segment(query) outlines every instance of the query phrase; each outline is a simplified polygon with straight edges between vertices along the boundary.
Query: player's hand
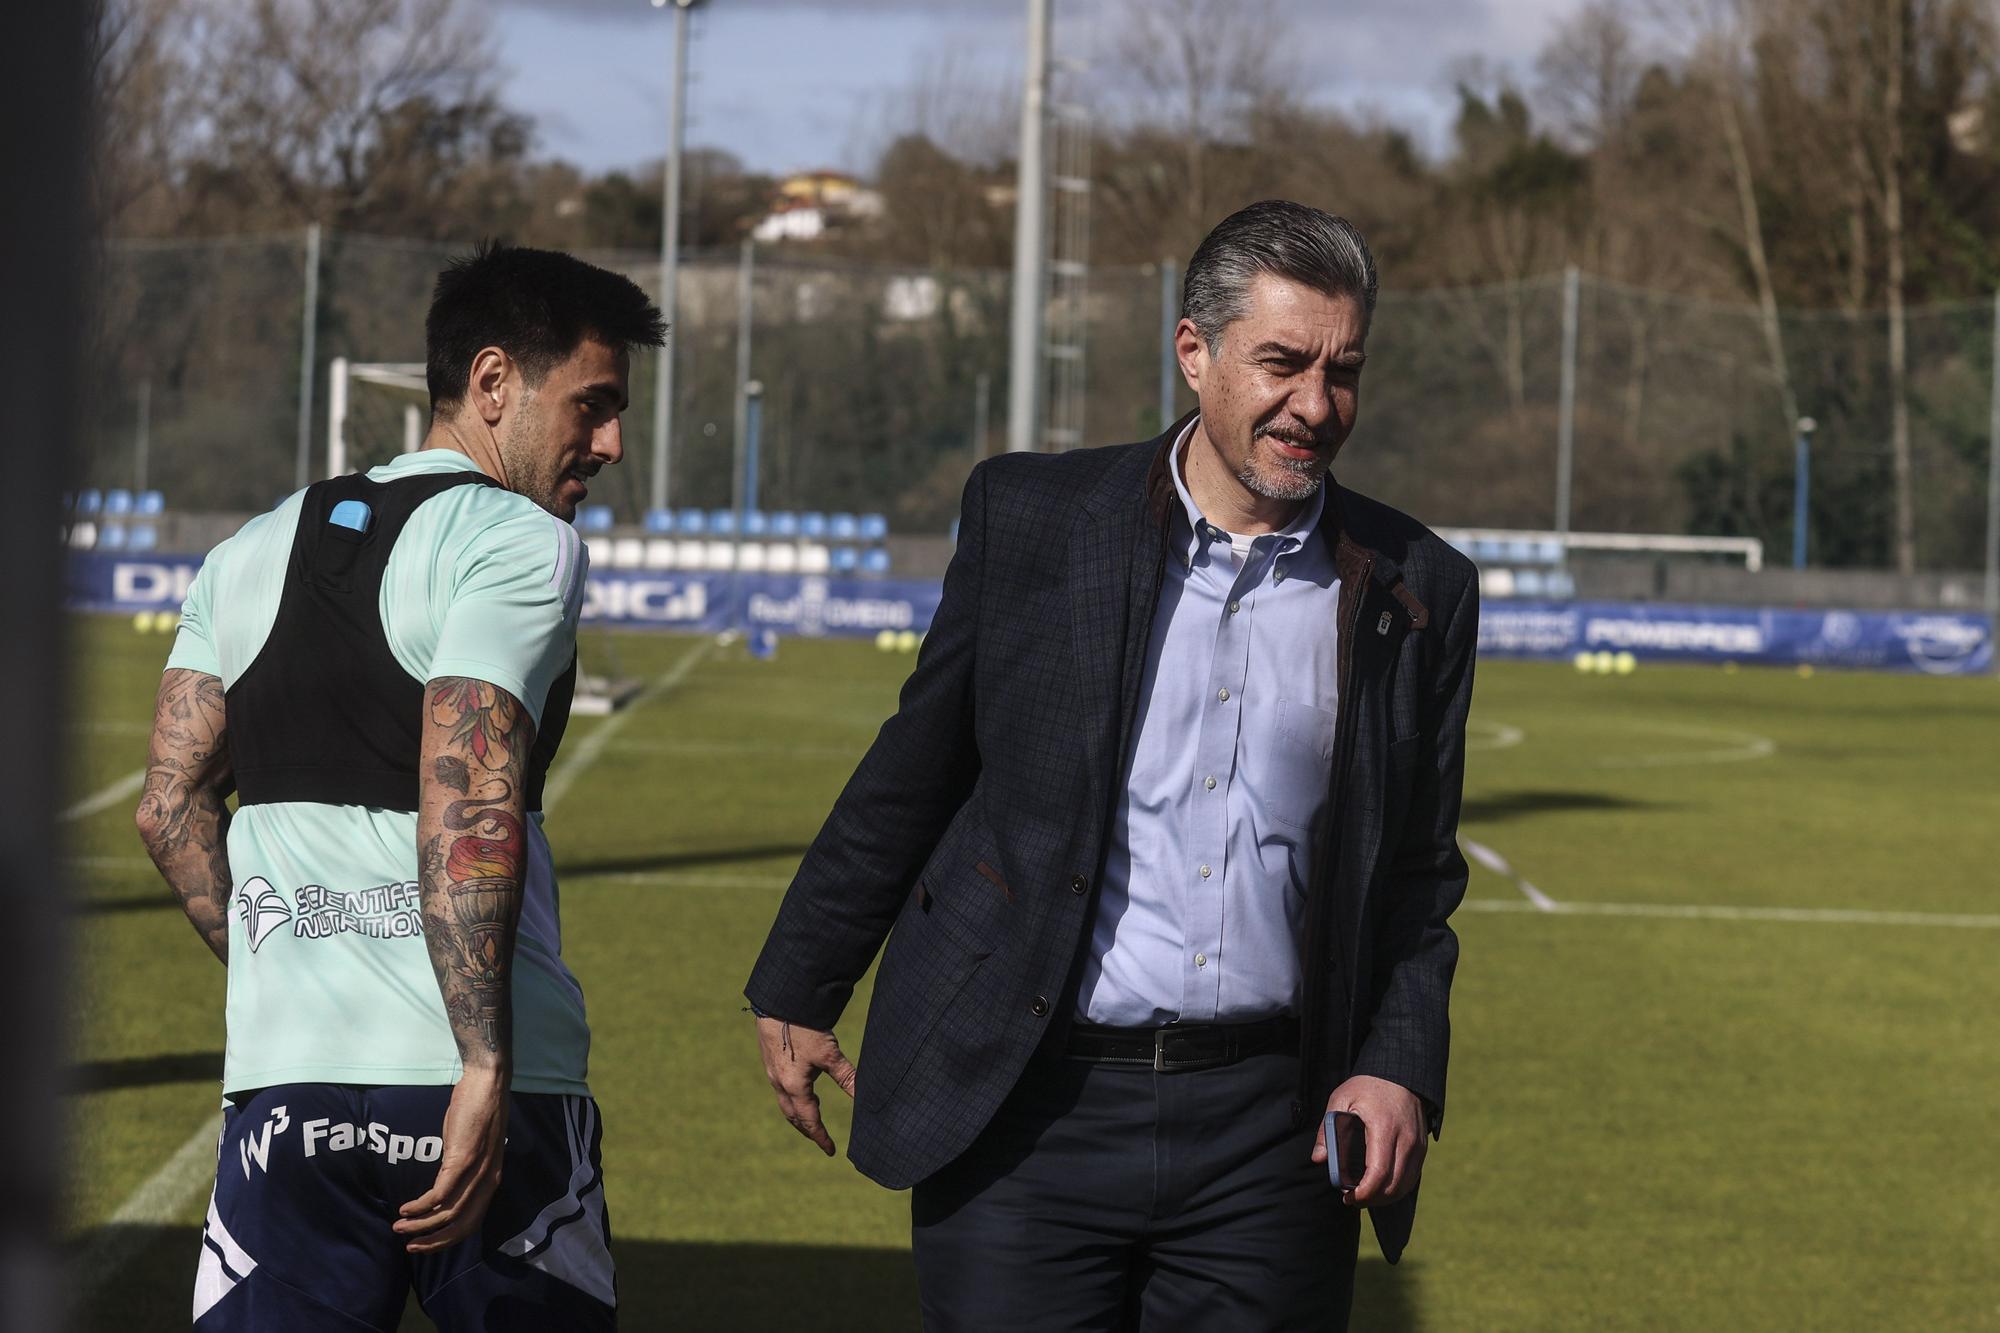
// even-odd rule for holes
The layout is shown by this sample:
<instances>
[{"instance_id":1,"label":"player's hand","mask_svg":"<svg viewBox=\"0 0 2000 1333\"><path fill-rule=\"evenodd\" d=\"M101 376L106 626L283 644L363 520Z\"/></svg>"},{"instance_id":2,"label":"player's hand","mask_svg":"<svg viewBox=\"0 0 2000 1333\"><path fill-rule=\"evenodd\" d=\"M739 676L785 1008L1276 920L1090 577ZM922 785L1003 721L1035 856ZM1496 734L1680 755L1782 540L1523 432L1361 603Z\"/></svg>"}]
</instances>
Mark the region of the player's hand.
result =
<instances>
[{"instance_id":1,"label":"player's hand","mask_svg":"<svg viewBox=\"0 0 2000 1333\"><path fill-rule=\"evenodd\" d=\"M1342 1083L1328 1099L1327 1111L1349 1111L1359 1116L1365 1128L1366 1162L1363 1176L1354 1188L1341 1191L1344 1204L1363 1207L1394 1202L1417 1186L1427 1149L1422 1102L1415 1093L1393 1082L1359 1074ZM1322 1165L1328 1160L1324 1117L1310 1160Z\"/></svg>"},{"instance_id":2,"label":"player's hand","mask_svg":"<svg viewBox=\"0 0 2000 1333\"><path fill-rule=\"evenodd\" d=\"M824 1126L814 1084L821 1071L829 1075L851 1099L854 1094L857 1071L840 1050L833 1033L806 1028L769 1017L756 1019L763 1064L781 1111L789 1123L830 1157L837 1147Z\"/></svg>"},{"instance_id":3,"label":"player's hand","mask_svg":"<svg viewBox=\"0 0 2000 1333\"><path fill-rule=\"evenodd\" d=\"M407 1241L406 1248L411 1255L437 1252L476 1234L501 1178L505 1142L510 1078L502 1071L468 1067L453 1090L442 1127L443 1142L437 1179L430 1191L401 1206L393 1229Z\"/></svg>"}]
</instances>

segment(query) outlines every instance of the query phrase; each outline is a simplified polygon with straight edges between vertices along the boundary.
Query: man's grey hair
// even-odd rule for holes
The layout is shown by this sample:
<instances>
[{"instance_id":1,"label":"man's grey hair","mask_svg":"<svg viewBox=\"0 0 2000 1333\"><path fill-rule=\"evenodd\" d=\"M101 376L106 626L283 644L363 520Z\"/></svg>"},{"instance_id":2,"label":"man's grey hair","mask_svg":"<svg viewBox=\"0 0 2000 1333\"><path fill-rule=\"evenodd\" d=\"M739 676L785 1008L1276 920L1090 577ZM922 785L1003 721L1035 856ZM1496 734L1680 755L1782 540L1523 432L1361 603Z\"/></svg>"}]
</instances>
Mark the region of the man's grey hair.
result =
<instances>
[{"instance_id":1,"label":"man's grey hair","mask_svg":"<svg viewBox=\"0 0 2000 1333\"><path fill-rule=\"evenodd\" d=\"M1297 282L1318 292L1359 298L1370 318L1376 303L1378 284L1375 261L1359 231L1348 220L1309 206L1285 200L1265 200L1245 207L1221 221L1201 243L1188 263L1183 286L1181 316L1192 322L1213 355L1219 352L1224 329L1247 312L1250 286L1257 275L1268 273Z\"/></svg>"}]
</instances>

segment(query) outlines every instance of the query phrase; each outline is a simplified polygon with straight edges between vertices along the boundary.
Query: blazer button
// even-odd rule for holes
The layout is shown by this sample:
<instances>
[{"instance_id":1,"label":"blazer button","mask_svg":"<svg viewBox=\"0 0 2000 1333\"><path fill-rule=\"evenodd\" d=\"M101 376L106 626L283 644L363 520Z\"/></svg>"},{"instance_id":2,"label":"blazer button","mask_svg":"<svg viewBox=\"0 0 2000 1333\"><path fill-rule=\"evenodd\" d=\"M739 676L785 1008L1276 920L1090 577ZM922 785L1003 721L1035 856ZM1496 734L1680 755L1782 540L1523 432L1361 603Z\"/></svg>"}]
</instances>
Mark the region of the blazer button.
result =
<instances>
[{"instance_id":1,"label":"blazer button","mask_svg":"<svg viewBox=\"0 0 2000 1333\"><path fill-rule=\"evenodd\" d=\"M1070 882L1071 891L1075 894L1082 895L1087 891L1088 885L1087 879L1081 875L1075 875Z\"/></svg>"},{"instance_id":2,"label":"blazer button","mask_svg":"<svg viewBox=\"0 0 2000 1333\"><path fill-rule=\"evenodd\" d=\"M1030 1006L1032 1014L1037 1017L1046 1016L1049 1011L1049 1004L1045 997L1036 996Z\"/></svg>"}]
</instances>

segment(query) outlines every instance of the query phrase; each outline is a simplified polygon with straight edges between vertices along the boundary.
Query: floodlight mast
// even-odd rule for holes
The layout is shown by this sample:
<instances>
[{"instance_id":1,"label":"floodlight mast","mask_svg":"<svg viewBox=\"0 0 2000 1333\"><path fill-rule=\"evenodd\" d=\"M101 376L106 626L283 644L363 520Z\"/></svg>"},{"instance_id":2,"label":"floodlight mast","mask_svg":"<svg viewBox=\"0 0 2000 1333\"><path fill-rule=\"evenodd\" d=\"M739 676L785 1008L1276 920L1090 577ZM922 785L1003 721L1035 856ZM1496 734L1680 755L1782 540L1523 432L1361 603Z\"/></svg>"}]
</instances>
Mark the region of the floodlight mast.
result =
<instances>
[{"instance_id":1,"label":"floodlight mast","mask_svg":"<svg viewBox=\"0 0 2000 1333\"><path fill-rule=\"evenodd\" d=\"M1047 121L1045 105L1048 85L1050 0L1027 0L1028 41L1017 177L1016 226L1010 336L1008 450L1021 451L1036 449L1041 432L1043 399L1041 353L1048 259L1045 239L1047 175L1044 160Z\"/></svg>"},{"instance_id":2,"label":"floodlight mast","mask_svg":"<svg viewBox=\"0 0 2000 1333\"><path fill-rule=\"evenodd\" d=\"M677 310L681 166L683 151L689 11L702 0L672 0L674 11L673 49L670 81L668 147L664 165L660 305L669 333L656 354L653 467L649 500L652 510L666 509L668 500L674 393L674 354L679 332ZM654 8L665 8L669 0L649 0Z\"/></svg>"}]
</instances>

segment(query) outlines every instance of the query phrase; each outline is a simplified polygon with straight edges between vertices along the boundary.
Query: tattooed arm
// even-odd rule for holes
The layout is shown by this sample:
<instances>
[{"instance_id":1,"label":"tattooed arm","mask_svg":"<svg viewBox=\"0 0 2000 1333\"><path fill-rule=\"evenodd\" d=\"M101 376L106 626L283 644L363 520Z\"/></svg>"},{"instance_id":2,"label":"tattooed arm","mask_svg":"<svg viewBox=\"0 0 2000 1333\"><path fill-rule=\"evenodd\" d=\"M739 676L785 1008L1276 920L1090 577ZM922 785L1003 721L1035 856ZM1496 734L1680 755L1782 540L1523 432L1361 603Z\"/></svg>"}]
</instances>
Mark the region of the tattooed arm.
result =
<instances>
[{"instance_id":1,"label":"tattooed arm","mask_svg":"<svg viewBox=\"0 0 2000 1333\"><path fill-rule=\"evenodd\" d=\"M475 1232L499 1178L512 1065L511 974L526 863L525 794L534 725L526 709L508 691L479 680L447 676L427 683L421 745L418 823L419 880L426 944L464 1071L446 1114L440 1170L432 1190L403 1206L396 1227L412 1253L434 1253Z\"/></svg>"},{"instance_id":2,"label":"tattooed arm","mask_svg":"<svg viewBox=\"0 0 2000 1333\"><path fill-rule=\"evenodd\" d=\"M228 907L232 884L225 840L231 817L225 801L234 784L227 743L223 686L215 675L179 668L166 670L158 693L145 785L134 819L146 850L178 897L189 920L221 961L228 962Z\"/></svg>"}]
</instances>

